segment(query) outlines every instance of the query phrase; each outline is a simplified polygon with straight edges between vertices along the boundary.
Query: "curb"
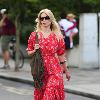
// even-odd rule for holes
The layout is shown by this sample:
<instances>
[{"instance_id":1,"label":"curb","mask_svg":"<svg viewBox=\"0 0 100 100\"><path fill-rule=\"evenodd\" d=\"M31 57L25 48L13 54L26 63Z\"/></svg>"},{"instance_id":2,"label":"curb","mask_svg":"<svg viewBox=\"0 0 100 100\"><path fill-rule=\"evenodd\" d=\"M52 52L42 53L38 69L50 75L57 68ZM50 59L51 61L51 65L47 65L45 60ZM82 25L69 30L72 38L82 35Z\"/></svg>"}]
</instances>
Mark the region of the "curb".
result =
<instances>
[{"instance_id":1,"label":"curb","mask_svg":"<svg viewBox=\"0 0 100 100\"><path fill-rule=\"evenodd\" d=\"M93 94L86 92L79 91L76 89L77 90L66 88L65 87L65 92L66 92L78 95L83 96L94 99L99 100L100 100L100 96L98 95Z\"/></svg>"},{"instance_id":2,"label":"curb","mask_svg":"<svg viewBox=\"0 0 100 100\"><path fill-rule=\"evenodd\" d=\"M22 82L20 83L28 84L33 86L33 81L26 79L14 77L4 76L6 75L0 75L0 78L9 80L17 82Z\"/></svg>"},{"instance_id":3,"label":"curb","mask_svg":"<svg viewBox=\"0 0 100 100\"><path fill-rule=\"evenodd\" d=\"M92 98L98 100L100 100L100 96L98 95L93 94L85 92L80 91L76 89L65 88L65 90L64 88L65 92L78 95L87 97ZM12 77L4 75L0 75L0 78L9 80L17 82L22 82L20 83L28 84L33 86L33 81L31 80L26 79L22 78Z\"/></svg>"}]
</instances>

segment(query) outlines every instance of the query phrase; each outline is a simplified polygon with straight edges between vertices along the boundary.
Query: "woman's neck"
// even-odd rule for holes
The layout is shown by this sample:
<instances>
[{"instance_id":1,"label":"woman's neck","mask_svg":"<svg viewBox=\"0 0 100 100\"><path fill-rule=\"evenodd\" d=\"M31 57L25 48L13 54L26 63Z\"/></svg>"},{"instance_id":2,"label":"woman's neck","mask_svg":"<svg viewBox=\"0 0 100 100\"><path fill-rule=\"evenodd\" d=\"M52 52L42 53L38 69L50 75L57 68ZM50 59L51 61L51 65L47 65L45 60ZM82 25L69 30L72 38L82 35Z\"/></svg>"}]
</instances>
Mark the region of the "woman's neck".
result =
<instances>
[{"instance_id":1,"label":"woman's neck","mask_svg":"<svg viewBox=\"0 0 100 100\"><path fill-rule=\"evenodd\" d=\"M50 33L51 31L51 29L49 28L45 28L43 27L41 31L44 33Z\"/></svg>"}]
</instances>

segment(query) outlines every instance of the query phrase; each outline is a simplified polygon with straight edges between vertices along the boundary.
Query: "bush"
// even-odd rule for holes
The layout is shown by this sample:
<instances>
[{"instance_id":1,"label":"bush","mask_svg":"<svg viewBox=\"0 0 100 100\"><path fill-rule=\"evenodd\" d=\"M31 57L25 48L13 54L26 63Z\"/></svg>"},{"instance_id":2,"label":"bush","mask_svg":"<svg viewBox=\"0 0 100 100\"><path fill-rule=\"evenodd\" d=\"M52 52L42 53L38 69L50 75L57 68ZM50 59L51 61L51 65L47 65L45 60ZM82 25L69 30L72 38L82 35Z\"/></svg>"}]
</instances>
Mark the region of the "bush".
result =
<instances>
[{"instance_id":1,"label":"bush","mask_svg":"<svg viewBox=\"0 0 100 100\"><path fill-rule=\"evenodd\" d=\"M20 38L20 42L23 44L26 44L30 34L34 29L32 25L30 24L24 25L26 24L24 24L21 29L22 29L21 32Z\"/></svg>"}]
</instances>

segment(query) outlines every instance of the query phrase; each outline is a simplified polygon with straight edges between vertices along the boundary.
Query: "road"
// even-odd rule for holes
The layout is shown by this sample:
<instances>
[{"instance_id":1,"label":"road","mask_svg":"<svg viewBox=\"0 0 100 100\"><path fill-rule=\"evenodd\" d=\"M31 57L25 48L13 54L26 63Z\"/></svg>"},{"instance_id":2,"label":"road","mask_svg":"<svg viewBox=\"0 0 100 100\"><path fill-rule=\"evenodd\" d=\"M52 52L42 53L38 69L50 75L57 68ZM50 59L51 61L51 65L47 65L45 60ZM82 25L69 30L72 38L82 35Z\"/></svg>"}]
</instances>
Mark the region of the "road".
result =
<instances>
[{"instance_id":1,"label":"road","mask_svg":"<svg viewBox=\"0 0 100 100\"><path fill-rule=\"evenodd\" d=\"M0 100L33 100L33 87L30 85L17 82L7 80L3 79L0 79ZM96 100L94 99L93 99L85 97L80 96L67 93L65 93L67 96L67 100Z\"/></svg>"}]
</instances>

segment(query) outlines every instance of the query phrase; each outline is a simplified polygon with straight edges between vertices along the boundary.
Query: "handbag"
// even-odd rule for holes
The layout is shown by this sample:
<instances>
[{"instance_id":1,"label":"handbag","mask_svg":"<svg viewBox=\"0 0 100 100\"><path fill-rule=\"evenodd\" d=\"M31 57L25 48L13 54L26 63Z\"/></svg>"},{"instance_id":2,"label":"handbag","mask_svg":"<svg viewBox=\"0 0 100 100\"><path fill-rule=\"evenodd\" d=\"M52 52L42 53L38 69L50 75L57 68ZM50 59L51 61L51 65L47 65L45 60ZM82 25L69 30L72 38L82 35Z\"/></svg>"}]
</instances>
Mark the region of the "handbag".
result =
<instances>
[{"instance_id":1,"label":"handbag","mask_svg":"<svg viewBox=\"0 0 100 100\"><path fill-rule=\"evenodd\" d=\"M40 49L36 49L36 53L35 51L33 55L32 56L32 58L30 63L31 69L31 73L33 77L34 82L34 86L36 89L40 89L42 87L43 83L42 80L43 82L44 70L44 66L42 57ZM38 39L38 35L36 32L36 43L38 44L39 43Z\"/></svg>"}]
</instances>

